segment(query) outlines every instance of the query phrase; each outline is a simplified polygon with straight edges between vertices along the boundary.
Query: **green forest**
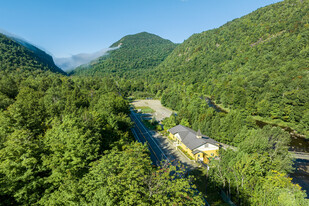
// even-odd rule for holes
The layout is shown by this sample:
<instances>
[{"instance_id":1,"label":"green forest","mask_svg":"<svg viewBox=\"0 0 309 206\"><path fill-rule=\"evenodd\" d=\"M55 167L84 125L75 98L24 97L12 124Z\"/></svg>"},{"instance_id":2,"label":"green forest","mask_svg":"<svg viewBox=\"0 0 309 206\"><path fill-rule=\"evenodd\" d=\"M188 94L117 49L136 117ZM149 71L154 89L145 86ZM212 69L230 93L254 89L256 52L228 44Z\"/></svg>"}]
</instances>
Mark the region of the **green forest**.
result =
<instances>
[{"instance_id":1,"label":"green forest","mask_svg":"<svg viewBox=\"0 0 309 206\"><path fill-rule=\"evenodd\" d=\"M0 205L170 205L181 204L200 205L204 203L204 198L195 188L194 177L186 175L184 168L164 163L158 168L152 164L147 146L136 142L130 129L133 125L128 115L129 111L129 103L125 96L121 96L117 83L114 79L97 77L67 77L60 69L44 61L49 57L42 57L42 52L35 53L12 39L2 35L0 47L1 55L0 88Z\"/></svg>"},{"instance_id":2,"label":"green forest","mask_svg":"<svg viewBox=\"0 0 309 206\"><path fill-rule=\"evenodd\" d=\"M113 80L104 78L71 78L49 72L32 75L17 76L13 73L6 75L1 71L0 85L1 91L8 95L5 104L1 104L0 125L0 205L148 205L181 204L200 205L204 202L202 196L194 190L193 177L183 175L184 170L166 163L160 167L153 167L149 156L149 152L146 146L135 142L130 130L132 123L128 115L129 110L128 101L119 95L116 84Z\"/></svg>"},{"instance_id":3,"label":"green forest","mask_svg":"<svg viewBox=\"0 0 309 206\"><path fill-rule=\"evenodd\" d=\"M179 45L150 33L144 32L124 37L110 46L113 50L107 54L67 74L57 67L46 53L31 45L27 47L0 33L0 205L205 205L206 198L212 205L221 205L220 193L224 192L237 205L278 205L305 206L309 205L306 194L299 185L293 183L289 174L293 172L293 158L289 151L290 134L281 128L290 128L299 135L309 138L309 0L287 0L259 9L245 16L227 23L221 27L193 35ZM220 149L220 159L211 161L207 167L189 173L181 164L174 165L163 161L160 167L152 164L148 147L136 141L131 131L133 123L129 117L129 100L133 98L150 98L161 99L163 105L177 112L162 121L165 131L179 124L198 130L219 142L230 145L231 149ZM257 125L256 120L261 120L269 124L263 127ZM221 112L209 106L209 100L219 107Z\"/></svg>"},{"instance_id":4,"label":"green forest","mask_svg":"<svg viewBox=\"0 0 309 206\"><path fill-rule=\"evenodd\" d=\"M0 33L0 64L1 66L0 71L4 71L9 72L15 71L17 73L22 72L23 74L25 70L32 72L43 71L50 71L58 73L65 74L63 71L54 64L52 57L47 54L43 51L29 44L27 45L31 50L14 40Z\"/></svg>"},{"instance_id":5,"label":"green forest","mask_svg":"<svg viewBox=\"0 0 309 206\"><path fill-rule=\"evenodd\" d=\"M244 111L253 116L261 117L265 120L293 128L297 133L308 135L309 129L309 81L308 77L309 57L308 49L309 31L308 1L284 1L258 10L242 18L231 21L219 28L194 35L176 48L173 52L156 70L154 75L162 74L153 83L166 84L169 89L171 84L173 88L162 93L167 97L166 105L178 110L182 107L180 101L175 102L173 99L176 93L187 96L185 90L189 87L198 95L211 97L213 101L228 110Z\"/></svg>"},{"instance_id":6,"label":"green forest","mask_svg":"<svg viewBox=\"0 0 309 206\"><path fill-rule=\"evenodd\" d=\"M241 18L231 21L219 28L195 34L174 49L164 61L153 69L140 72L128 64L128 70L118 69L111 73L109 68L101 67L101 72L106 72L105 76L116 79L123 94L137 98L150 97L160 99L162 104L176 111L178 116L172 116L163 122L165 129L181 124L191 127L195 130L201 129L203 133L219 141L238 147L237 151L222 151L220 162L213 161L210 170L209 181L226 191L236 203L247 205L306 205L305 195L298 186L292 184L287 174L292 171L293 159L288 152L290 136L279 127L268 126L260 129L255 120L262 120L271 124L292 128L297 134L309 136L309 119L308 40L309 30L308 1L288 0L259 9ZM218 112L209 107L205 98L210 98L214 103L222 108L226 112ZM99 68L97 64L94 68Z\"/></svg>"}]
</instances>

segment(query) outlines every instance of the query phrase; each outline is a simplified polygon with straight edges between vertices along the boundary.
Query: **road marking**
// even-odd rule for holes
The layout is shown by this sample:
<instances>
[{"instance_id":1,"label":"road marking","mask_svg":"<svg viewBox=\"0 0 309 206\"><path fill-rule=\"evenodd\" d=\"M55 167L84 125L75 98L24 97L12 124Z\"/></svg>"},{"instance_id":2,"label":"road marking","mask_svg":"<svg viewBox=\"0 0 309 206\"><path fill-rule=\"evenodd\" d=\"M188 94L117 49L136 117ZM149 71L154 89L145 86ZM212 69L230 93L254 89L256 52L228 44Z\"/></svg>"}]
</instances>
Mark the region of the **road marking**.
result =
<instances>
[{"instance_id":1,"label":"road marking","mask_svg":"<svg viewBox=\"0 0 309 206\"><path fill-rule=\"evenodd\" d=\"M140 132L149 146L150 148L153 152L159 162L160 162L160 160L157 155L153 148L152 148L150 144L147 140L145 136L143 134L139 127L136 125L137 127L140 131Z\"/></svg>"},{"instance_id":2,"label":"road marking","mask_svg":"<svg viewBox=\"0 0 309 206\"><path fill-rule=\"evenodd\" d=\"M161 152L165 157L168 162L170 162L166 155L165 154L162 150L158 145L154 139L153 140L152 136L148 131L143 124L136 116L134 113L135 112L132 112L134 117L135 117L136 120L137 118L137 120L142 126L146 132L150 136L150 140L151 138L153 142L154 142Z\"/></svg>"},{"instance_id":3,"label":"road marking","mask_svg":"<svg viewBox=\"0 0 309 206\"><path fill-rule=\"evenodd\" d=\"M134 113L133 113L135 118L137 119L142 126L146 132L147 134L148 132L148 134L152 140L154 142L161 152L165 157L169 162L169 160L165 154L161 149L153 138L152 136L145 127L142 122L138 119Z\"/></svg>"},{"instance_id":4,"label":"road marking","mask_svg":"<svg viewBox=\"0 0 309 206\"><path fill-rule=\"evenodd\" d=\"M155 151L153 149L150 144L147 140L145 136L143 134L141 130L137 124L135 124L138 129L139 129L140 133L144 138L146 142L149 146L150 148L153 152L158 161L160 162L160 160L157 155ZM134 131L137 136L138 136L136 132Z\"/></svg>"},{"instance_id":5,"label":"road marking","mask_svg":"<svg viewBox=\"0 0 309 206\"><path fill-rule=\"evenodd\" d=\"M136 132L135 132L133 128L131 130L135 135L137 138L140 143L141 141L138 136Z\"/></svg>"}]
</instances>

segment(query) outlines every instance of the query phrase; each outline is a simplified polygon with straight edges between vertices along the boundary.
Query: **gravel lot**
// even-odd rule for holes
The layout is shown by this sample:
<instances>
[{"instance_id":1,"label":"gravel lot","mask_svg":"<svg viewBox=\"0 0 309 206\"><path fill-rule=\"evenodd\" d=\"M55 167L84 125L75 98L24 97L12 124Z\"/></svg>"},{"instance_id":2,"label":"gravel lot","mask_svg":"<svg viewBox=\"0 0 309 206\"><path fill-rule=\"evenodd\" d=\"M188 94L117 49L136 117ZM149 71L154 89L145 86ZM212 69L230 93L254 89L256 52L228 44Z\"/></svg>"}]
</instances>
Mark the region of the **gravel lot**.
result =
<instances>
[{"instance_id":1,"label":"gravel lot","mask_svg":"<svg viewBox=\"0 0 309 206\"><path fill-rule=\"evenodd\" d=\"M172 114L172 110L169 109L163 106L162 105L160 101L161 100L136 100L131 103L136 107L149 107L154 110L155 110L154 114L151 115L155 116L156 120L160 121L167 117L168 117Z\"/></svg>"}]
</instances>

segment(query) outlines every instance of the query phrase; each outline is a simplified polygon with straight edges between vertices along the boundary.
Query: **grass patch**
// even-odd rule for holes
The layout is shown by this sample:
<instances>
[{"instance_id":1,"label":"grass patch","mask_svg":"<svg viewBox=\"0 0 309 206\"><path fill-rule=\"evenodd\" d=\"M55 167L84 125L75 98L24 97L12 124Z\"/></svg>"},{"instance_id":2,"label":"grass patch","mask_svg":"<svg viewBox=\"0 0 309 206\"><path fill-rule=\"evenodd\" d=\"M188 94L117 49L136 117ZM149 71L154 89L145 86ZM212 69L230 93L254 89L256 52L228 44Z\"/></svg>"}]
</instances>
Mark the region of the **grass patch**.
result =
<instances>
[{"instance_id":1,"label":"grass patch","mask_svg":"<svg viewBox=\"0 0 309 206\"><path fill-rule=\"evenodd\" d=\"M293 124L295 123L287 122L282 121L284 120L278 119L273 119L270 117L252 116L253 120L262 122L263 123L267 124L271 126L277 126L282 128L289 132L292 131L297 134L300 135L304 135L304 136L307 140L309 137L309 133L308 131L300 130L297 129L297 125ZM259 127L258 123L257 124Z\"/></svg>"},{"instance_id":2,"label":"grass patch","mask_svg":"<svg viewBox=\"0 0 309 206\"><path fill-rule=\"evenodd\" d=\"M156 130L157 126L158 125L154 125L148 120L146 120L142 119L143 124L149 129L152 130Z\"/></svg>"},{"instance_id":3,"label":"grass patch","mask_svg":"<svg viewBox=\"0 0 309 206\"><path fill-rule=\"evenodd\" d=\"M176 147L183 152L190 160L194 160L195 159L191 156L185 151L184 151L182 147L178 146Z\"/></svg>"},{"instance_id":4,"label":"grass patch","mask_svg":"<svg viewBox=\"0 0 309 206\"><path fill-rule=\"evenodd\" d=\"M145 106L143 107L136 107L137 111L138 110L140 109L142 113L153 113L156 111L152 109L149 107Z\"/></svg>"},{"instance_id":5,"label":"grass patch","mask_svg":"<svg viewBox=\"0 0 309 206\"><path fill-rule=\"evenodd\" d=\"M273 119L269 117L253 116L252 116L254 120L259 120L257 121L265 122L266 124L282 127L291 127L292 125L287 122L285 122L279 119Z\"/></svg>"},{"instance_id":6,"label":"grass patch","mask_svg":"<svg viewBox=\"0 0 309 206\"><path fill-rule=\"evenodd\" d=\"M219 108L221 110L227 112L225 113L229 113L231 110L230 109L223 106L223 104L217 104L214 102L218 109Z\"/></svg>"}]
</instances>

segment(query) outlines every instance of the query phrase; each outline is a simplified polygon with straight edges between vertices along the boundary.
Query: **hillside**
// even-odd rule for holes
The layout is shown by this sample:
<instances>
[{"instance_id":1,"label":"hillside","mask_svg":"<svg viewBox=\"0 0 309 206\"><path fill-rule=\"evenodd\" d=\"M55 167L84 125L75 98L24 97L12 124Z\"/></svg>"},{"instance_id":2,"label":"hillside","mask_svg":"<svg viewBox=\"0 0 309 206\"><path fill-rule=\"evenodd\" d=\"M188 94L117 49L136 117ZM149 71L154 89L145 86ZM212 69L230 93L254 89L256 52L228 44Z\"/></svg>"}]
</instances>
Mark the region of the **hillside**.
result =
<instances>
[{"instance_id":1,"label":"hillside","mask_svg":"<svg viewBox=\"0 0 309 206\"><path fill-rule=\"evenodd\" d=\"M66 74L54 64L52 57L36 47L26 42L19 39L15 38L8 37L0 33L0 66L1 64L0 70L7 72L16 71L20 72L27 71L49 71L57 73Z\"/></svg>"},{"instance_id":2,"label":"hillside","mask_svg":"<svg viewBox=\"0 0 309 206\"><path fill-rule=\"evenodd\" d=\"M133 76L131 72L135 73L139 70L151 69L155 67L161 63L176 46L177 45L168 40L162 38L158 36L146 32L142 32L134 35L128 35L124 37L110 46L110 48L115 48L114 50L110 51L108 55L105 55L90 63L90 65L84 65L79 67L72 72L77 75L103 75L116 73L117 75L121 76L125 73L129 72Z\"/></svg>"},{"instance_id":3,"label":"hillside","mask_svg":"<svg viewBox=\"0 0 309 206\"><path fill-rule=\"evenodd\" d=\"M162 96L167 106L179 110L183 107L182 96L187 96L196 93L202 96L211 96L216 103L227 109L235 109L239 111L244 111L254 116L260 117L265 120L289 126L301 133L308 133L309 128L309 29L308 0L303 1L287 0L257 10L241 18L231 21L219 28L193 35L171 53L164 62L149 74L153 76L149 91L161 92L165 90Z\"/></svg>"}]
</instances>

